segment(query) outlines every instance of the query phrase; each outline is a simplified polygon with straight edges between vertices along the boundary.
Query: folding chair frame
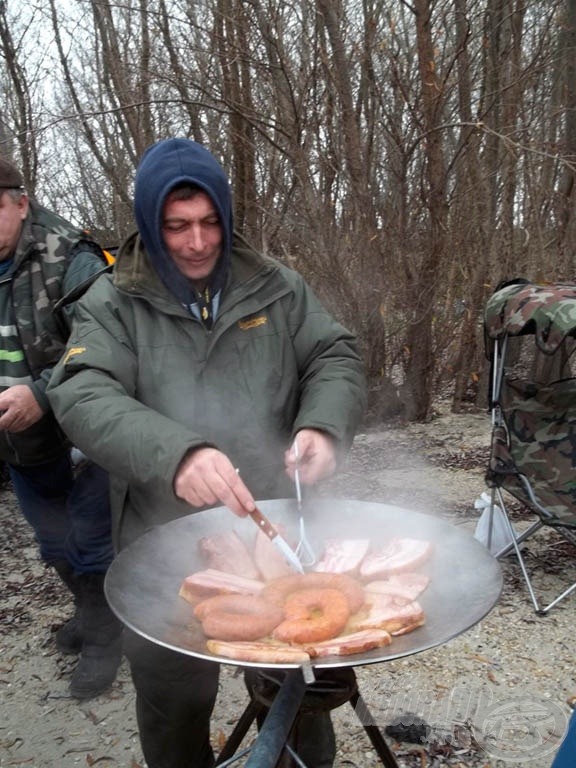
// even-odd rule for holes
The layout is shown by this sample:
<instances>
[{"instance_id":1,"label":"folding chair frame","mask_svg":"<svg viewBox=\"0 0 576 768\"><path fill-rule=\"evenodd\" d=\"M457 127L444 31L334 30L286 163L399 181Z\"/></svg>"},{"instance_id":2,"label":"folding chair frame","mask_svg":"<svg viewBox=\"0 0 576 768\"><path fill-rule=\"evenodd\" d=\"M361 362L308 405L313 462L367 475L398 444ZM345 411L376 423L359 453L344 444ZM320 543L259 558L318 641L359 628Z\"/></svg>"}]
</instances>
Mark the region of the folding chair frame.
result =
<instances>
[{"instance_id":1,"label":"folding chair frame","mask_svg":"<svg viewBox=\"0 0 576 768\"><path fill-rule=\"evenodd\" d=\"M535 612L539 615L545 615L562 600L576 591L576 582L569 587L547 605L543 606L537 596L523 556L519 545L537 531L545 526L557 529L559 533L576 546L576 532L569 527L556 524L547 526L546 519L552 520L553 516L546 508L541 505L535 495L527 477L521 473L517 473L516 477L521 482L526 494L537 513L530 510L540 518L525 530L521 532L516 531L510 519L504 497L502 488L494 485L491 489L491 502L489 516L489 531L487 545L490 549L494 522L494 508L496 504L502 509L510 543L496 553L495 558L500 559L514 552L518 560ZM494 340L492 394L492 427L503 425L504 420L502 412L498 402L504 377L504 362L507 346L507 336L501 342ZM511 492L507 491L512 497L516 498ZM528 505L524 504L528 510Z\"/></svg>"}]
</instances>

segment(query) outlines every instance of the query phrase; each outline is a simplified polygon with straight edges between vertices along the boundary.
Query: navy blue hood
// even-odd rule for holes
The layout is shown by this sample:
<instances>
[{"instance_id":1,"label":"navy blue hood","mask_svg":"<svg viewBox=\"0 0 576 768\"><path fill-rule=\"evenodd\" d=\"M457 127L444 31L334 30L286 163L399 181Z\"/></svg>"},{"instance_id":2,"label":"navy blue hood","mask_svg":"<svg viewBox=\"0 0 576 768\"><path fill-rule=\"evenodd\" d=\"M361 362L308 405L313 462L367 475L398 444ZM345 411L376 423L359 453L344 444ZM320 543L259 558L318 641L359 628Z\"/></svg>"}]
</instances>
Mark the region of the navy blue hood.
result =
<instances>
[{"instance_id":1,"label":"navy blue hood","mask_svg":"<svg viewBox=\"0 0 576 768\"><path fill-rule=\"evenodd\" d=\"M199 187L209 195L218 212L223 232L223 245L222 254L211 277L209 285L212 295L223 288L228 275L233 228L232 202L229 181L223 169L211 153L201 145L189 139L175 138L157 142L146 150L140 162L135 176L134 210L139 232L152 265L167 288L186 306L198 301L198 296L191 283L177 268L166 250L162 235L162 215L165 199L171 190L185 182Z\"/></svg>"}]
</instances>

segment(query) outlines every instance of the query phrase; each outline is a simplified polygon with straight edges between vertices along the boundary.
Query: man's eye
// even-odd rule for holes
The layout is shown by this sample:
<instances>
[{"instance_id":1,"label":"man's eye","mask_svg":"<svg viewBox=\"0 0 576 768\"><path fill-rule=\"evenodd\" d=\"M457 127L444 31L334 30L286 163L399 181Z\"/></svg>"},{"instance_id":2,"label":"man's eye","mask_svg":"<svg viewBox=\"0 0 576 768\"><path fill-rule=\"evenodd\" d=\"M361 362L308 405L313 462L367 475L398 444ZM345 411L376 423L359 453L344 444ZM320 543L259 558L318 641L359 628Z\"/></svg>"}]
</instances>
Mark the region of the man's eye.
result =
<instances>
[{"instance_id":1,"label":"man's eye","mask_svg":"<svg viewBox=\"0 0 576 768\"><path fill-rule=\"evenodd\" d=\"M183 224L167 224L163 225L163 229L168 232L173 233L177 233L183 231L186 227L186 225L182 223Z\"/></svg>"}]
</instances>

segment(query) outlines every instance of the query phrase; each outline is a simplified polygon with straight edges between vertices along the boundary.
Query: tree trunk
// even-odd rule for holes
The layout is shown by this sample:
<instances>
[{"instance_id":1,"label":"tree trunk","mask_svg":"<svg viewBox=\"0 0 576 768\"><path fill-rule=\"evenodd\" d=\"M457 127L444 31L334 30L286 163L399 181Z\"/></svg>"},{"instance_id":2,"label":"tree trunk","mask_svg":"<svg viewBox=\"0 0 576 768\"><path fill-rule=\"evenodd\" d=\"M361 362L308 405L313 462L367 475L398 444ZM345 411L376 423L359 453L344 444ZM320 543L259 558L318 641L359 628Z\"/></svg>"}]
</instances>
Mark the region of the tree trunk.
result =
<instances>
[{"instance_id":1,"label":"tree trunk","mask_svg":"<svg viewBox=\"0 0 576 768\"><path fill-rule=\"evenodd\" d=\"M420 268L410 292L412 321L407 336L409 359L407 370L407 382L410 398L408 405L408 419L419 421L426 419L430 409L435 362L432 347L432 327L437 290L441 277L439 270L443 257L446 228L445 173L441 131L437 128L442 121L443 88L437 74L431 23L431 14L434 3L429 0L414 0L418 51L418 66L420 78L423 128L425 133L425 192L428 217L428 239Z\"/></svg>"}]
</instances>

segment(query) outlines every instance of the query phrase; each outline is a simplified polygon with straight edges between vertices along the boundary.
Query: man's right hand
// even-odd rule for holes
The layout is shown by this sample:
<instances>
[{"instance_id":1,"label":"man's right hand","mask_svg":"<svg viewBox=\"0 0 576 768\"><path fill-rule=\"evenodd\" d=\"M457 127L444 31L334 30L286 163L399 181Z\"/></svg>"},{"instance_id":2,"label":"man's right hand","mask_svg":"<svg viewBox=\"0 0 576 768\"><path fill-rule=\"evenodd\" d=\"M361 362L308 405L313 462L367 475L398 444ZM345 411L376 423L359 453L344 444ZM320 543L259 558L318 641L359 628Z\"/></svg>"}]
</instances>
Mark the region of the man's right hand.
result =
<instances>
[{"instance_id":1,"label":"man's right hand","mask_svg":"<svg viewBox=\"0 0 576 768\"><path fill-rule=\"evenodd\" d=\"M254 498L239 476L236 470L226 455L217 449L210 447L203 447L194 450L185 456L176 473L173 484L176 496L194 507L198 508L215 504L219 502L228 507L232 512L240 517L245 517L249 511L255 508Z\"/></svg>"},{"instance_id":2,"label":"man's right hand","mask_svg":"<svg viewBox=\"0 0 576 768\"><path fill-rule=\"evenodd\" d=\"M44 414L30 387L22 384L12 386L0 394L0 430L15 433L23 431L41 419Z\"/></svg>"}]
</instances>

